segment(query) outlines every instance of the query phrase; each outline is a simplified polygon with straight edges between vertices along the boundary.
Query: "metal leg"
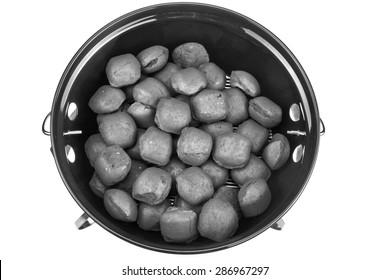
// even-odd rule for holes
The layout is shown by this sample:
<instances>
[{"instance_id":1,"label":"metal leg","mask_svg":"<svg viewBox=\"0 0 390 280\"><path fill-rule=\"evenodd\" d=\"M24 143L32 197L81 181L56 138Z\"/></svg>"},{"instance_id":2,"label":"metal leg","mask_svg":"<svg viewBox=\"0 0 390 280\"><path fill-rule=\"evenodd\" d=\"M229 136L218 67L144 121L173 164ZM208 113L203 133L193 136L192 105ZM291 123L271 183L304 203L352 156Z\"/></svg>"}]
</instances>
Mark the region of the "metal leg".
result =
<instances>
[{"instance_id":1,"label":"metal leg","mask_svg":"<svg viewBox=\"0 0 390 280\"><path fill-rule=\"evenodd\" d=\"M80 230L88 227L94 223L94 221L85 213L83 213L75 222L75 224L78 230Z\"/></svg>"},{"instance_id":2,"label":"metal leg","mask_svg":"<svg viewBox=\"0 0 390 280\"><path fill-rule=\"evenodd\" d=\"M283 226L284 228L285 222L282 220L284 219L281 219L279 220L270 227L276 230L282 230Z\"/></svg>"}]
</instances>

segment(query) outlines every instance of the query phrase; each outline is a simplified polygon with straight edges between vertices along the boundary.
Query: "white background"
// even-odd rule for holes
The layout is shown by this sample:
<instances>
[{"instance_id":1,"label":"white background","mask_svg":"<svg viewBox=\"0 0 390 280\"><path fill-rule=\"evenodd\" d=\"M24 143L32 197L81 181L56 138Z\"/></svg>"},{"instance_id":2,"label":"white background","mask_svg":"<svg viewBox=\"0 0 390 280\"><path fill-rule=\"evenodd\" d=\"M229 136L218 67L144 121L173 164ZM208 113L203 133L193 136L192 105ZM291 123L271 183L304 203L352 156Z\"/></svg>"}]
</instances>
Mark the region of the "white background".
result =
<instances>
[{"instance_id":1,"label":"white background","mask_svg":"<svg viewBox=\"0 0 390 280\"><path fill-rule=\"evenodd\" d=\"M328 130L321 140L320 150L314 172L302 196L284 218L286 225L282 231L269 230L248 242L230 249L214 253L187 256L158 253L140 248L120 240L96 225L81 231L75 230L74 221L82 212L63 185L50 152L50 140L40 132L43 119L50 109L56 87L66 66L81 45L94 33L109 22L126 13L159 1L36 1L3 1L1 5L0 97L1 131L0 255L3 279L131 279L120 275L122 268L145 266L150 268L173 267L213 269L217 266L269 266L270 270L264 279L390 279L389 265L390 237L389 130L390 32L389 9L384 1L327 1L321 4L313 1L203 1L220 5L246 15L265 26L280 38L296 56L308 74L316 94L321 116ZM192 279L215 279L211 275ZM241 279L255 279L255 276L246 276ZM132 279L149 279L146 277L132 277Z\"/></svg>"}]
</instances>

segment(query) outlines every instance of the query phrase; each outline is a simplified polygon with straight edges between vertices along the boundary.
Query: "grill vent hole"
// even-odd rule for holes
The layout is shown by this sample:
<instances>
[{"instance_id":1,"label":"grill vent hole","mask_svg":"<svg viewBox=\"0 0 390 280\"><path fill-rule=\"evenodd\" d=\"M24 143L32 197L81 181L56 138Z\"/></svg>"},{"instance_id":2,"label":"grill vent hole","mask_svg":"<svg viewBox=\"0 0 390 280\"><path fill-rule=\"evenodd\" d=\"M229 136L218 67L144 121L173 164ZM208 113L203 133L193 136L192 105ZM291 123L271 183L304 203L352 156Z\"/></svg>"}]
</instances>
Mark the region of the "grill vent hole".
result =
<instances>
[{"instance_id":1,"label":"grill vent hole","mask_svg":"<svg viewBox=\"0 0 390 280\"><path fill-rule=\"evenodd\" d=\"M304 150L305 150L304 146L301 144L297 146L294 150L292 156L292 158L295 163L299 162L303 158L304 154Z\"/></svg>"},{"instance_id":2,"label":"grill vent hole","mask_svg":"<svg viewBox=\"0 0 390 280\"><path fill-rule=\"evenodd\" d=\"M76 103L73 102L69 104L67 111L67 115L69 119L69 120L73 121L77 118L78 114L78 108L76 104Z\"/></svg>"},{"instance_id":3,"label":"grill vent hole","mask_svg":"<svg viewBox=\"0 0 390 280\"><path fill-rule=\"evenodd\" d=\"M70 145L66 145L65 148L65 152L68 162L74 163L76 158L76 156L74 150Z\"/></svg>"},{"instance_id":4,"label":"grill vent hole","mask_svg":"<svg viewBox=\"0 0 390 280\"><path fill-rule=\"evenodd\" d=\"M298 104L294 103L290 106L289 113L289 115L292 121L293 120L295 122L300 120L301 116L300 108Z\"/></svg>"}]
</instances>

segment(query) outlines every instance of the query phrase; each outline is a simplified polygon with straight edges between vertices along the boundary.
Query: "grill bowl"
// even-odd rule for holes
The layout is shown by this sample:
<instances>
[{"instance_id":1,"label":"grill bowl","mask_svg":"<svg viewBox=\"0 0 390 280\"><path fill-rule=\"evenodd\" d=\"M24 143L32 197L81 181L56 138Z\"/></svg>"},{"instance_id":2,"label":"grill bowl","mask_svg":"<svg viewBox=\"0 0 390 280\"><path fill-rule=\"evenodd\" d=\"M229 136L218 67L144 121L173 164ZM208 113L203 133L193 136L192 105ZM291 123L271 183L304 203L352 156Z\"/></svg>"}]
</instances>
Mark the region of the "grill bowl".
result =
<instances>
[{"instance_id":1,"label":"grill bowl","mask_svg":"<svg viewBox=\"0 0 390 280\"><path fill-rule=\"evenodd\" d=\"M193 3L173 3L147 7L127 14L113 21L94 34L78 51L68 65L60 81L53 100L50 122L50 135L53 153L58 170L69 192L84 212L98 224L113 234L131 243L145 248L163 252L184 254L209 252L228 248L246 241L258 235L276 223L291 207L299 197L307 183L314 167L319 147L320 123L318 108L313 90L303 69L295 57L277 37L258 23L240 14L220 7ZM272 194L272 202L268 209L258 217L241 220L236 234L226 241L217 243L201 237L189 244L173 244L165 242L159 232L147 232L140 229L136 223L124 223L113 219L104 208L103 201L91 192L88 184L93 172L84 151L84 144L88 137L98 131L96 116L88 107L88 101L97 88L108 83L105 73L105 66L111 57L125 53L135 54L152 45L163 45L171 50L178 45L195 40L204 45L209 52L210 60L220 66L227 74L234 70L245 70L254 75L260 83L263 95L269 97L283 109L283 121L272 133L280 132L287 136L291 146L291 156L284 167L274 172L268 181Z\"/></svg>"}]
</instances>

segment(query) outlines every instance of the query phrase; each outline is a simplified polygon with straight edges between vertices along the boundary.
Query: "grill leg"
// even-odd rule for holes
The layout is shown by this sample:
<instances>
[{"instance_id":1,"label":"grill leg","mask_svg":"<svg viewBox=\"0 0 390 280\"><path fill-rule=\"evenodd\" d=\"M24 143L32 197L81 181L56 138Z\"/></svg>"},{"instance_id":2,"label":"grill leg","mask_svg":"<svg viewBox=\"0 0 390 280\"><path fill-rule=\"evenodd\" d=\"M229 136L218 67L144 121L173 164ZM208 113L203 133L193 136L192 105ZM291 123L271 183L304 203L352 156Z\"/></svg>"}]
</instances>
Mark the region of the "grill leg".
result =
<instances>
[{"instance_id":1,"label":"grill leg","mask_svg":"<svg viewBox=\"0 0 390 280\"><path fill-rule=\"evenodd\" d=\"M281 219L279 220L270 227L276 230L282 230L283 226L284 228L285 222L282 220L284 219Z\"/></svg>"},{"instance_id":2,"label":"grill leg","mask_svg":"<svg viewBox=\"0 0 390 280\"><path fill-rule=\"evenodd\" d=\"M85 213L84 213L76 220L75 224L77 228L78 229L80 230L88 227L94 223L94 221Z\"/></svg>"}]
</instances>

